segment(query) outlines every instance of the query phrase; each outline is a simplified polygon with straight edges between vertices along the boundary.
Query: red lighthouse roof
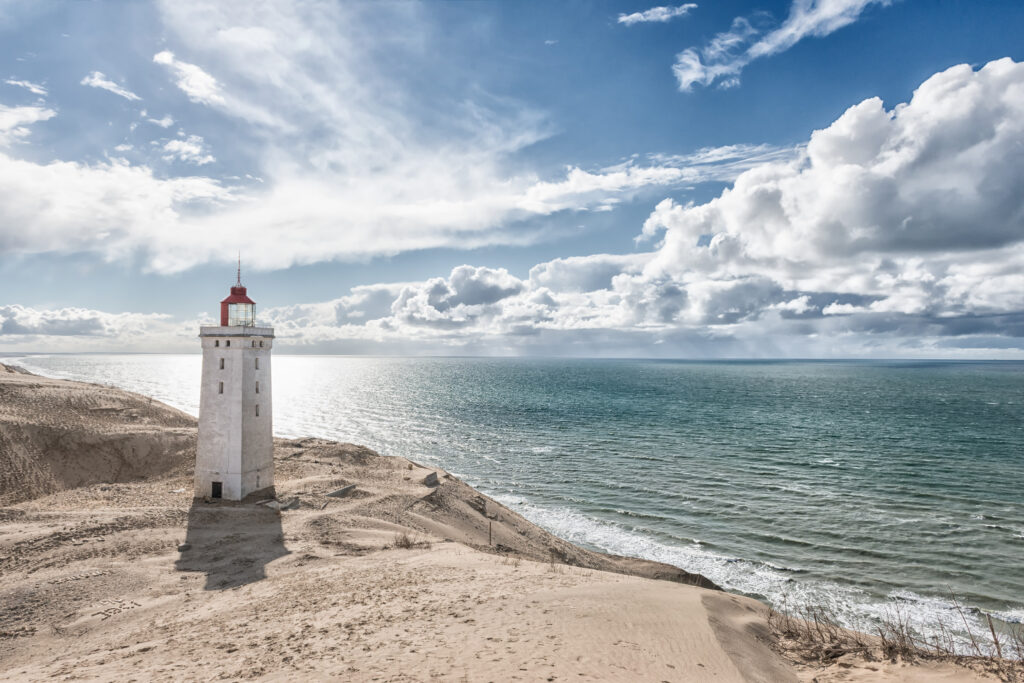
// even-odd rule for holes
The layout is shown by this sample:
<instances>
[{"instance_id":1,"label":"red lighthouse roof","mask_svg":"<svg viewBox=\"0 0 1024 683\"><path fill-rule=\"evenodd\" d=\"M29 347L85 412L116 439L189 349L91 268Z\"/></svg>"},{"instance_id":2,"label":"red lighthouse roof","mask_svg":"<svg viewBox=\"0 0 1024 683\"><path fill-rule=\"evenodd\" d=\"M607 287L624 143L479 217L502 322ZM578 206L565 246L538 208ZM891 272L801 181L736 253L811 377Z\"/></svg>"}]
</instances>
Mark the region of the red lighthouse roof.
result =
<instances>
[{"instance_id":1,"label":"red lighthouse roof","mask_svg":"<svg viewBox=\"0 0 1024 683\"><path fill-rule=\"evenodd\" d=\"M244 303L251 304L255 304L255 302L248 297L246 287L239 285L230 287L230 295L220 302L223 304Z\"/></svg>"}]
</instances>

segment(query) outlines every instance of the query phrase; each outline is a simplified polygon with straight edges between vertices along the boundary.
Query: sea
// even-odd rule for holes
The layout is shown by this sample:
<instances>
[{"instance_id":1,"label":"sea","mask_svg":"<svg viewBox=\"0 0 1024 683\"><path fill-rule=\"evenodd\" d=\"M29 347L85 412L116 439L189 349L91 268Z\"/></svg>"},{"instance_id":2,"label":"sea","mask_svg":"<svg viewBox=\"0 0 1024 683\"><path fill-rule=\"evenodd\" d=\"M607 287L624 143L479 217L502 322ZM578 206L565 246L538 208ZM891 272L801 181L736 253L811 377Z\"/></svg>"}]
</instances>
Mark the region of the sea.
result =
<instances>
[{"instance_id":1,"label":"sea","mask_svg":"<svg viewBox=\"0 0 1024 683\"><path fill-rule=\"evenodd\" d=\"M281 437L314 436L351 442L447 470L556 535L591 549L661 561L702 574L729 591L753 596L793 612L812 605L828 608L845 626L872 631L881 619L900 617L927 637L941 631L987 633L989 615L1004 629L1024 622L1024 362L840 361L724 361L408 358L276 355L273 360L274 432ZM108 384L149 395L194 415L198 414L200 355L29 355L3 359L42 375Z\"/></svg>"}]
</instances>

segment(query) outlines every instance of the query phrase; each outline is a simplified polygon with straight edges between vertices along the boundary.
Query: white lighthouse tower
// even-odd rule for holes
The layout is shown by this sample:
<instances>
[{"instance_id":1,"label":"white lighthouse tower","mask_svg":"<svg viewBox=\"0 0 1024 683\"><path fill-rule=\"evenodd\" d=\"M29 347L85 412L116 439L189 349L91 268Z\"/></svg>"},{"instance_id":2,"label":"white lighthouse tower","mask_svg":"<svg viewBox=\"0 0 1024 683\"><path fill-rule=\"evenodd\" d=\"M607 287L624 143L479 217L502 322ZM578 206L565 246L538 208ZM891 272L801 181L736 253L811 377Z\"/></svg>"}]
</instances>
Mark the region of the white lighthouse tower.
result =
<instances>
[{"instance_id":1,"label":"white lighthouse tower","mask_svg":"<svg viewBox=\"0 0 1024 683\"><path fill-rule=\"evenodd\" d=\"M254 303L246 294L246 288L241 284L239 263L237 284L230 288L230 295L221 302L219 326L202 326L200 332L203 355L198 440L195 473L195 496L241 500L253 492L272 487L274 483L271 384L271 359L273 328L255 326Z\"/></svg>"}]
</instances>

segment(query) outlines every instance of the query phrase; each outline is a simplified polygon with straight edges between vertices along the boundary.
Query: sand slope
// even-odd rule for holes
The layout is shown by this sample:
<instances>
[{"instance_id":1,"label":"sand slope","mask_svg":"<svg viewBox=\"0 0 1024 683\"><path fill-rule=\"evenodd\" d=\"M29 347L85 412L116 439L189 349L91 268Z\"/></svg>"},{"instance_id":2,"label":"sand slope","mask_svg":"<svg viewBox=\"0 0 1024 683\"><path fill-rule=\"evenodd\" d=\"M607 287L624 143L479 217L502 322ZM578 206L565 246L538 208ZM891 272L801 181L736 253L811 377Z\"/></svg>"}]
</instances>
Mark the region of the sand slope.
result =
<instances>
[{"instance_id":1,"label":"sand slope","mask_svg":"<svg viewBox=\"0 0 1024 683\"><path fill-rule=\"evenodd\" d=\"M7 504L68 488L96 482L119 482L160 475L175 470L183 473L194 464L196 420L190 416L151 399L109 387L42 378L0 364L0 504Z\"/></svg>"},{"instance_id":2,"label":"sand slope","mask_svg":"<svg viewBox=\"0 0 1024 683\"><path fill-rule=\"evenodd\" d=\"M303 507L281 513L250 505L196 505L167 491L177 480L149 483L64 492L22 507L1 526L3 587L0 591L0 675L33 680L71 675L102 679L299 678L336 677L347 680L705 680L780 680L774 678L744 679L711 626L701 596L718 592L674 583L487 553L450 541L437 540L408 549L393 548L397 523L352 514L344 525L336 523L330 508ZM128 506L128 498L164 503L145 507ZM727 595L757 611L757 602Z\"/></svg>"},{"instance_id":3,"label":"sand slope","mask_svg":"<svg viewBox=\"0 0 1024 683\"><path fill-rule=\"evenodd\" d=\"M926 680L920 673L950 681L975 680L972 673L949 666L936 668L854 665L823 671L797 669L772 650L762 603L715 590L703 579L666 565L593 553L558 539L444 472L354 446L311 439L276 442L277 493L293 507L279 512L261 504L193 501L187 458L195 436L192 419L159 405L124 425L121 412L83 412L83 406L108 405L139 411L148 401L115 390L0 373L0 407L5 433L30 432L38 419L45 429L64 430L54 449L42 438L21 449L17 461L5 448L2 462L24 462L24 472L39 472L38 489L10 492L0 511L0 679L174 680L223 679L395 681L453 680L458 681L762 681L831 680ZM124 451L125 429L135 439L153 439L153 448ZM75 485L111 473L128 482ZM326 494L352 483L355 488L339 499ZM46 404L48 415L36 419L31 407ZM71 462L75 457L97 464L93 471Z\"/></svg>"}]
</instances>

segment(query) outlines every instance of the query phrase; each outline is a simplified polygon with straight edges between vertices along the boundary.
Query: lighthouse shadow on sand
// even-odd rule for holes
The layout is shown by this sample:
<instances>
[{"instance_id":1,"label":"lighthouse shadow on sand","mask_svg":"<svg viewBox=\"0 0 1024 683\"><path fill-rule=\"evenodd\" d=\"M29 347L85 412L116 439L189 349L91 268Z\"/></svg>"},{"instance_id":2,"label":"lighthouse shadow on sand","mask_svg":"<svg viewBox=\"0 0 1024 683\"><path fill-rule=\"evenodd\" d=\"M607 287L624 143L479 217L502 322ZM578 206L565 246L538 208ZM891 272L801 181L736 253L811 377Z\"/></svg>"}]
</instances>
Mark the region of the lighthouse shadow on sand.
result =
<instances>
[{"instance_id":1,"label":"lighthouse shadow on sand","mask_svg":"<svg viewBox=\"0 0 1024 683\"><path fill-rule=\"evenodd\" d=\"M175 566L178 570L206 573L206 591L233 588L266 578L265 567L270 562L289 553L285 548L279 511L254 503L261 498L273 497L273 441L270 361L274 337L273 328L256 326L255 305L242 284L240 257L235 285L230 288L230 295L220 302L220 325L199 328L203 357L195 473L195 497L189 512L187 534Z\"/></svg>"},{"instance_id":2,"label":"lighthouse shadow on sand","mask_svg":"<svg viewBox=\"0 0 1024 683\"><path fill-rule=\"evenodd\" d=\"M186 538L175 566L178 571L206 573L205 590L224 590L252 583L266 578L265 566L274 560L290 553L284 544L280 513L263 505L222 501L212 504L196 498L189 512Z\"/></svg>"}]
</instances>

